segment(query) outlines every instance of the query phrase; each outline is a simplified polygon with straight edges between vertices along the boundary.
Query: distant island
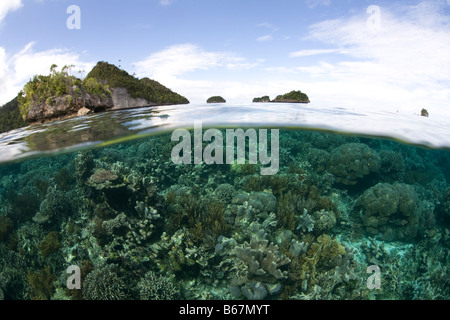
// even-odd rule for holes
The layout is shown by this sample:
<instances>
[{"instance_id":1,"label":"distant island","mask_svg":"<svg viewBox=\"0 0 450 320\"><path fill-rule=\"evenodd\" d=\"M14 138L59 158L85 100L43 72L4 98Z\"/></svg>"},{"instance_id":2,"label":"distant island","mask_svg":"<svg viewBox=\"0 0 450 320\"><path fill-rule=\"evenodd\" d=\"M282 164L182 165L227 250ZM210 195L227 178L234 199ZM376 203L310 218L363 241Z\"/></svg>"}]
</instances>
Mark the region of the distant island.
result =
<instances>
[{"instance_id":1,"label":"distant island","mask_svg":"<svg viewBox=\"0 0 450 320\"><path fill-rule=\"evenodd\" d=\"M264 96L260 98L254 98L253 101L255 103L267 102L280 103L310 103L309 97L304 93L300 91L292 91L283 95L278 95L274 100L270 100L269 96Z\"/></svg>"},{"instance_id":2,"label":"distant island","mask_svg":"<svg viewBox=\"0 0 450 320\"><path fill-rule=\"evenodd\" d=\"M210 97L207 101L208 104L213 103L226 103L226 101L223 97L219 96L212 96L214 97Z\"/></svg>"},{"instance_id":3,"label":"distant island","mask_svg":"<svg viewBox=\"0 0 450 320\"><path fill-rule=\"evenodd\" d=\"M111 110L126 109L160 105L185 104L190 103L186 98L172 91L154 80L147 78L139 79L113 65L106 62L99 62L83 80L69 74L71 66L64 66L59 72L56 65L50 66L50 75L37 75L25 85L16 98L0 108L0 132L4 132L33 123L74 116L80 116L96 112Z\"/></svg>"},{"instance_id":4,"label":"distant island","mask_svg":"<svg viewBox=\"0 0 450 320\"><path fill-rule=\"evenodd\" d=\"M253 101L253 103L260 103L271 102L270 97L268 96L264 96L259 98L254 98Z\"/></svg>"}]
</instances>

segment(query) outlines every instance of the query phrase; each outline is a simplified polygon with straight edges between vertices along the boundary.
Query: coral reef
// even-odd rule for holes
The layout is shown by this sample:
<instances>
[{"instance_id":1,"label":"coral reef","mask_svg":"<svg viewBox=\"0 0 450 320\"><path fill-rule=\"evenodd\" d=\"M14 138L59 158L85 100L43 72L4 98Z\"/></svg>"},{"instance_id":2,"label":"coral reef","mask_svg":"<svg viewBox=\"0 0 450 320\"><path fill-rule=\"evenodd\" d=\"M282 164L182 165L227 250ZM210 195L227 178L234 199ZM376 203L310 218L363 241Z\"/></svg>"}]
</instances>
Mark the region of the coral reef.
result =
<instances>
[{"instance_id":1,"label":"coral reef","mask_svg":"<svg viewBox=\"0 0 450 320\"><path fill-rule=\"evenodd\" d=\"M387 241L412 239L417 235L421 222L421 211L419 199L413 187L410 185L399 183L392 184L380 183L375 186L367 190L356 200L355 205L356 210L362 207L363 211L361 219L368 233L373 235L381 233L383 239Z\"/></svg>"},{"instance_id":2,"label":"coral reef","mask_svg":"<svg viewBox=\"0 0 450 320\"><path fill-rule=\"evenodd\" d=\"M127 287L124 280L120 277L118 267L117 265L108 265L95 268L86 276L82 290L83 298L87 300L126 300L128 296Z\"/></svg>"},{"instance_id":3,"label":"coral reef","mask_svg":"<svg viewBox=\"0 0 450 320\"><path fill-rule=\"evenodd\" d=\"M0 166L0 289L4 299L80 299L93 300L134 299L152 300L247 299L446 299L450 297L448 274L450 239L450 189L448 185L448 153L442 150L428 150L385 139L365 138L308 130L281 130L280 135L280 170L276 176L260 176L258 165L176 165L171 162L171 149L174 145L168 133L81 151L35 158ZM382 273L381 291L367 288L367 268L370 264L379 266ZM81 289L69 290L66 285L69 276L66 271L70 265L79 265L81 273Z\"/></svg>"},{"instance_id":4,"label":"coral reef","mask_svg":"<svg viewBox=\"0 0 450 320\"><path fill-rule=\"evenodd\" d=\"M14 223L13 222L9 217L4 216L0 216L0 241L5 241L9 233L13 228Z\"/></svg>"},{"instance_id":5,"label":"coral reef","mask_svg":"<svg viewBox=\"0 0 450 320\"><path fill-rule=\"evenodd\" d=\"M234 293L238 292L235 287L240 287L240 293L249 299L264 299L267 294L273 294L278 293L281 289L281 280L287 278L287 272L280 269L282 267L290 263L290 259L280 252L278 246L271 243L267 240L260 240L253 236L249 243L247 242L240 246L236 246L232 252L237 257L245 264L246 268L242 275L233 279L230 285Z\"/></svg>"},{"instance_id":6,"label":"coral reef","mask_svg":"<svg viewBox=\"0 0 450 320\"><path fill-rule=\"evenodd\" d=\"M177 300L180 296L180 290L176 286L171 279L157 274L154 272L150 271L139 281L138 286L140 300Z\"/></svg>"},{"instance_id":7,"label":"coral reef","mask_svg":"<svg viewBox=\"0 0 450 320\"><path fill-rule=\"evenodd\" d=\"M378 154L368 146L362 143L348 143L335 148L330 154L328 166L328 170L336 177L336 181L345 185L355 185L359 180L372 173L376 173L379 171L381 164L381 160Z\"/></svg>"}]
</instances>

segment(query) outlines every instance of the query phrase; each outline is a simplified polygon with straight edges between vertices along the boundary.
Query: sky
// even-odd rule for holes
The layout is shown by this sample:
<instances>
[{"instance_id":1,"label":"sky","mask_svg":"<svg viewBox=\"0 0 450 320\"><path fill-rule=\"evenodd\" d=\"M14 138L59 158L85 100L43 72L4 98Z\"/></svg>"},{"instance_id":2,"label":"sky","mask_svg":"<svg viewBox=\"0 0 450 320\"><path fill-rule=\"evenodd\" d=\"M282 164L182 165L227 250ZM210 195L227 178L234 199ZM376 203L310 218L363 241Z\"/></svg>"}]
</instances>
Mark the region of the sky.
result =
<instances>
[{"instance_id":1,"label":"sky","mask_svg":"<svg viewBox=\"0 0 450 320\"><path fill-rule=\"evenodd\" d=\"M450 0L397 1L333 0L75 0L0 0L0 106L14 98L26 82L37 74L48 74L51 65L74 65L71 72L76 76L83 78L98 61L107 61L139 77L152 78L189 99L191 103L204 103L210 96L221 95L230 103L249 103L255 97L268 95L272 98L295 89L307 93L314 105L376 110L415 114L425 107L432 117L450 117Z\"/></svg>"}]
</instances>

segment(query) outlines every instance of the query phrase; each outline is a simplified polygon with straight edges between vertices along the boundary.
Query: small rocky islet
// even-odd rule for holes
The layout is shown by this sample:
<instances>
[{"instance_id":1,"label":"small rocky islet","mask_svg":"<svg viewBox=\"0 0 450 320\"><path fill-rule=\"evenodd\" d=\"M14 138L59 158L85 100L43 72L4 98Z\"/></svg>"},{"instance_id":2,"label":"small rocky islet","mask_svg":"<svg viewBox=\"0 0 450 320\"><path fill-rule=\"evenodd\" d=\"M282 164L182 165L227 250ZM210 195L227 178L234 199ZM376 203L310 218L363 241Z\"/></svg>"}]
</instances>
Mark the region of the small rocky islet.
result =
<instances>
[{"instance_id":1,"label":"small rocky islet","mask_svg":"<svg viewBox=\"0 0 450 320\"><path fill-rule=\"evenodd\" d=\"M257 97L253 99L253 103L265 103L269 102L276 103L310 103L310 100L307 94L304 93L299 90L297 91L294 90L290 92L283 95L278 95L275 99L271 100L269 96Z\"/></svg>"}]
</instances>

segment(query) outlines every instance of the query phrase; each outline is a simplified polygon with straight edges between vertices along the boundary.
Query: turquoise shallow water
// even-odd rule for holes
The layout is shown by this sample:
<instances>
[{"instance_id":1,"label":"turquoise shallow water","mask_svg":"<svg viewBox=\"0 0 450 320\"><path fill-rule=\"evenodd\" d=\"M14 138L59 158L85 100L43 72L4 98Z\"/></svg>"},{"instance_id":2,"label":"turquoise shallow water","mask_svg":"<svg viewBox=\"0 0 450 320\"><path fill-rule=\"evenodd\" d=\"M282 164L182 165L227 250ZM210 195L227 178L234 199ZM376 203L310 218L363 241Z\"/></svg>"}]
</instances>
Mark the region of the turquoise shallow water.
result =
<instances>
[{"instance_id":1,"label":"turquoise shallow water","mask_svg":"<svg viewBox=\"0 0 450 320\"><path fill-rule=\"evenodd\" d=\"M450 131L445 121L418 116L283 104L255 104L251 105L204 105L170 106L110 112L19 129L0 136L0 204L0 298L16 300L27 299L133 299L137 300L282 299L449 299L450 189ZM174 129L183 129L192 141L188 163L174 163L174 154L180 156L181 139L171 139ZM227 129L255 134L241 150L237 139L232 150L227 148ZM194 123L203 125L199 136L213 132L214 140L195 141ZM276 167L275 174L263 175L261 168ZM244 151L245 164L236 161L239 151ZM257 146L255 163L250 163L253 146ZM267 151L272 162L264 162L263 151ZM204 161L194 161L199 149ZM234 161L225 161L228 150Z\"/></svg>"}]
</instances>

